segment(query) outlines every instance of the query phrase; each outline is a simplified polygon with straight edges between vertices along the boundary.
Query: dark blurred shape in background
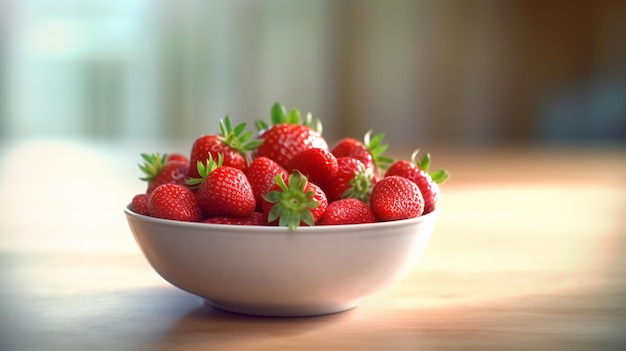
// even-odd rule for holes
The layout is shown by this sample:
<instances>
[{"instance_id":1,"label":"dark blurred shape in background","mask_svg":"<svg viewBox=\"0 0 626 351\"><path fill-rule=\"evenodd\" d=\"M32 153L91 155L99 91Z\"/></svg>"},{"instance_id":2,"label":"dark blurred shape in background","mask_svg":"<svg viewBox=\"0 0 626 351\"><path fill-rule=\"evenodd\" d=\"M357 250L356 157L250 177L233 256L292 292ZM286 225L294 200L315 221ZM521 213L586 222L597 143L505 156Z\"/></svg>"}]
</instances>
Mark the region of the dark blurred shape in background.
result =
<instances>
[{"instance_id":1,"label":"dark blurred shape in background","mask_svg":"<svg viewBox=\"0 0 626 351\"><path fill-rule=\"evenodd\" d=\"M389 141L410 145L491 146L514 144L575 143L625 144L626 140L626 1L264 1L242 0L220 1L182 0L0 0L0 137L5 140L32 137L145 138L189 140L203 133L218 131L218 120L228 114L238 122L267 118L273 101L310 112L324 122L326 136L331 142L345 135L359 136L369 129L385 132Z\"/></svg>"}]
</instances>

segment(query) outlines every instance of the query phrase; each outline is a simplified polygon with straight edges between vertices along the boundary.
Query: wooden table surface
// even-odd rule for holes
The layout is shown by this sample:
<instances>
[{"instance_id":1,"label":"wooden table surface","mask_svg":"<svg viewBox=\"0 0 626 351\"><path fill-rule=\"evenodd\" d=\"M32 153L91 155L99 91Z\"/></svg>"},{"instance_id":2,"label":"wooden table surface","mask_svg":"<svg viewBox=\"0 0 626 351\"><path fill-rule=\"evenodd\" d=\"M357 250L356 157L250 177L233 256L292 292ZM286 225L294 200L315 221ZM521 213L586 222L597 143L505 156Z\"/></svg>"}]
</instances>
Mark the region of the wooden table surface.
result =
<instances>
[{"instance_id":1,"label":"wooden table surface","mask_svg":"<svg viewBox=\"0 0 626 351\"><path fill-rule=\"evenodd\" d=\"M170 286L151 269L133 240L121 210L134 194L144 189L138 178L139 145L50 141L33 141L4 145L0 152L0 350L297 350L302 349L363 350L626 350L626 148L520 148L500 150L436 150L432 166L450 169L454 177L443 186L440 218L427 250L408 277L393 288L363 300L358 308L344 313L308 318L261 318L222 312L202 304L200 299ZM35 164L45 150L47 155L64 155L60 160L50 157Z\"/></svg>"}]
</instances>

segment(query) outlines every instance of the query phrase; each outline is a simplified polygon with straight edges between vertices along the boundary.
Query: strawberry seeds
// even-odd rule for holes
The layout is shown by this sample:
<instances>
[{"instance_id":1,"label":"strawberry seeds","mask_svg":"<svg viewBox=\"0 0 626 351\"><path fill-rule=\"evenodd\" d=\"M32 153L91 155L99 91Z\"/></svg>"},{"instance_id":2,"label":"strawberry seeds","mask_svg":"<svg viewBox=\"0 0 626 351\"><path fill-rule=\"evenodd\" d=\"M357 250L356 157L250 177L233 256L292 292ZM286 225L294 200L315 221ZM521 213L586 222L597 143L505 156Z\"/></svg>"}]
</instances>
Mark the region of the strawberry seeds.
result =
<instances>
[{"instance_id":1,"label":"strawberry seeds","mask_svg":"<svg viewBox=\"0 0 626 351\"><path fill-rule=\"evenodd\" d=\"M236 225L273 225L286 226L294 230L300 226L356 224L398 220L417 217L435 210L440 190L439 185L449 179L449 173L443 169L429 174L430 155L426 154L418 160L416 151L409 161L392 159L383 155L387 148L382 133L372 136L370 130L361 141L353 138L340 139L331 149L322 135L321 123L308 114L304 119L298 109L287 110L277 102L272 108L270 122L256 121L257 133L249 132L245 123L233 126L228 116L220 121L220 133L202 135L193 142L189 158L182 154L141 154L144 163L139 166L145 175L141 179L147 182L146 192L133 196L130 209L139 214L171 220Z\"/></svg>"}]
</instances>

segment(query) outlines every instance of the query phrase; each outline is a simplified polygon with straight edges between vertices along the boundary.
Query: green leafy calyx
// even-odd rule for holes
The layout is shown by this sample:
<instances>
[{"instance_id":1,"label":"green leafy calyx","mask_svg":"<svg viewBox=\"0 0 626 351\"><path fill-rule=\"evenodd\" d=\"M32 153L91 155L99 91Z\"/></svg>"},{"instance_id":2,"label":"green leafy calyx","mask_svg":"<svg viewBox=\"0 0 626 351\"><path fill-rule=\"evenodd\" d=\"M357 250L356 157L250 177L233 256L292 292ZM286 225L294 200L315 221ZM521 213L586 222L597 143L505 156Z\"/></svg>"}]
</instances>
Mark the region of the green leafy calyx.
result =
<instances>
[{"instance_id":1,"label":"green leafy calyx","mask_svg":"<svg viewBox=\"0 0 626 351\"><path fill-rule=\"evenodd\" d=\"M367 168L361 164L358 171L356 171L354 177L348 182L349 188L340 196L343 198L353 198L358 199L368 204L373 184L374 173L371 168Z\"/></svg>"},{"instance_id":2,"label":"green leafy calyx","mask_svg":"<svg viewBox=\"0 0 626 351\"><path fill-rule=\"evenodd\" d=\"M246 131L247 123L240 123L233 128L233 125L228 115L225 118L220 120L220 127L221 133L220 140L230 147L236 150L243 155L247 157L247 152L253 150L259 146L264 141L261 139L250 140L253 135L252 131Z\"/></svg>"},{"instance_id":3,"label":"green leafy calyx","mask_svg":"<svg viewBox=\"0 0 626 351\"><path fill-rule=\"evenodd\" d=\"M373 131L369 130L364 136L363 141L365 146L372 156L373 162L377 169L388 169L390 165L394 162L394 159L383 155L386 150L388 149L388 145L383 143L384 133L380 133L372 136Z\"/></svg>"},{"instance_id":4,"label":"green leafy calyx","mask_svg":"<svg viewBox=\"0 0 626 351\"><path fill-rule=\"evenodd\" d=\"M144 177L140 178L140 179L148 182L153 180L161 171L166 163L167 158L167 154L162 155L158 153L149 154L143 153L140 155L145 162L138 165L142 172L144 173Z\"/></svg>"},{"instance_id":5,"label":"green leafy calyx","mask_svg":"<svg viewBox=\"0 0 626 351\"><path fill-rule=\"evenodd\" d=\"M199 187L201 183L203 183L206 178L211 172L220 167L222 167L223 163L224 157L222 153L218 153L218 157L215 161L209 152L208 159L206 160L206 164L201 161L198 161L196 166L200 177L196 178L190 178L185 181L186 185L195 188Z\"/></svg>"},{"instance_id":6,"label":"green leafy calyx","mask_svg":"<svg viewBox=\"0 0 626 351\"><path fill-rule=\"evenodd\" d=\"M318 132L321 134L323 131L323 127L321 121L317 119L313 119L312 115L309 111L303 119L301 112L297 109L293 108L287 112L287 109L281 104L277 102L272 106L270 118L271 125L284 124L284 123L291 124L305 125ZM258 119L255 123L257 130L261 131L269 128L270 126L264 121Z\"/></svg>"},{"instance_id":7,"label":"green leafy calyx","mask_svg":"<svg viewBox=\"0 0 626 351\"><path fill-rule=\"evenodd\" d=\"M306 177L297 171L289 176L287 185L279 173L275 178L275 182L278 186L280 190L273 190L264 195L264 199L270 203L274 204L268 214L268 222L272 222L278 219L280 226L286 226L294 231L302 222L310 226L314 225L315 221L312 210L318 207L320 203L313 199L314 195L314 191L310 190L306 191L308 181Z\"/></svg>"},{"instance_id":8,"label":"green leafy calyx","mask_svg":"<svg viewBox=\"0 0 626 351\"><path fill-rule=\"evenodd\" d=\"M431 161L431 157L429 153L424 154L421 158L418 158L419 148L412 153L411 158L411 162L417 166L417 167L430 175L432 180L438 184L442 184L450 178L450 173L444 169L441 169L433 172L429 172Z\"/></svg>"}]
</instances>

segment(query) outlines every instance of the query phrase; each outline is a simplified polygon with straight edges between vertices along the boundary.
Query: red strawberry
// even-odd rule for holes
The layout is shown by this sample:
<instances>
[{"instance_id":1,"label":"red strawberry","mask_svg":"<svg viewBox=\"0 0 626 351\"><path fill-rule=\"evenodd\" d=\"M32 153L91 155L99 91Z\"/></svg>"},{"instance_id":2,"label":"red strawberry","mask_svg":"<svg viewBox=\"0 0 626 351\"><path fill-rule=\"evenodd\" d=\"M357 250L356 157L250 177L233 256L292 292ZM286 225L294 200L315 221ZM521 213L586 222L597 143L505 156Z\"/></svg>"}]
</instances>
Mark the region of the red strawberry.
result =
<instances>
[{"instance_id":1,"label":"red strawberry","mask_svg":"<svg viewBox=\"0 0 626 351\"><path fill-rule=\"evenodd\" d=\"M184 163L189 164L189 159L185 155L178 153L171 153L167 155L167 161L165 162L170 162L175 161Z\"/></svg>"},{"instance_id":2,"label":"red strawberry","mask_svg":"<svg viewBox=\"0 0 626 351\"><path fill-rule=\"evenodd\" d=\"M204 135L195 140L191 150L189 174L190 178L199 178L200 175L196 166L199 161L205 164L210 155L217 160L218 154L222 154L224 161L223 165L243 170L248 167L248 156L247 152L256 148L262 141L258 140L248 141L252 135L251 131L245 132L246 124L242 123L233 128L230 120L228 116L220 122L221 134L216 134Z\"/></svg>"},{"instance_id":3,"label":"red strawberry","mask_svg":"<svg viewBox=\"0 0 626 351\"><path fill-rule=\"evenodd\" d=\"M320 224L325 225L359 224L364 223L372 223L378 221L372 209L365 203L357 199L351 198L345 198L336 201L329 204L327 209L320 223Z\"/></svg>"},{"instance_id":4,"label":"red strawberry","mask_svg":"<svg viewBox=\"0 0 626 351\"><path fill-rule=\"evenodd\" d=\"M223 166L223 159L222 154L218 154L218 160L216 163L210 155L205 167L202 162L198 162L198 172L201 177L189 179L187 184L193 186L200 185L197 189L196 196L198 203L204 214L208 217L222 216L245 217L249 216L254 210L256 206L253 192L251 186L242 170L233 167Z\"/></svg>"},{"instance_id":5,"label":"red strawberry","mask_svg":"<svg viewBox=\"0 0 626 351\"><path fill-rule=\"evenodd\" d=\"M337 158L342 157L352 157L362 161L366 168L370 168L374 169L375 173L380 169L386 169L394 160L390 158L382 155L387 150L388 145L382 143L384 137L383 133L378 134L371 137L372 131L370 130L364 135L363 142L353 138L345 138L340 140L332 147L331 151Z\"/></svg>"},{"instance_id":6,"label":"red strawberry","mask_svg":"<svg viewBox=\"0 0 626 351\"><path fill-rule=\"evenodd\" d=\"M337 160L333 154L327 149L316 148L312 148L303 151L295 155L288 164L287 170L290 172L297 170L307 177L307 179L317 185L322 187L329 183L336 175L338 170L338 165Z\"/></svg>"},{"instance_id":7,"label":"red strawberry","mask_svg":"<svg viewBox=\"0 0 626 351\"><path fill-rule=\"evenodd\" d=\"M424 199L424 214L432 212L435 208L437 203L440 191L439 184L444 183L449 177L449 173L444 170L440 170L431 174L427 173L430 166L430 154L426 154L419 160L417 160L418 149L412 154L411 161L401 160L394 162L386 172L385 176L399 176L407 178L416 184L419 188Z\"/></svg>"},{"instance_id":8,"label":"red strawberry","mask_svg":"<svg viewBox=\"0 0 626 351\"><path fill-rule=\"evenodd\" d=\"M379 180L374 186L370 198L370 205L379 220L384 221L398 220L416 217L422 215L424 208L424 201L420 191L417 185L406 178L397 176L389 176Z\"/></svg>"},{"instance_id":9,"label":"red strawberry","mask_svg":"<svg viewBox=\"0 0 626 351\"><path fill-rule=\"evenodd\" d=\"M272 125L268 126L264 121L257 121L257 127L260 131L258 137L264 141L254 150L254 156L257 157L265 156L271 159L286 169L289 162L294 156L303 151L312 148L317 148L328 149L327 143L321 134L321 123L318 121L314 122L309 113L303 124L300 113L297 109L293 109L287 114L284 107L278 103L273 106L271 115Z\"/></svg>"},{"instance_id":10,"label":"red strawberry","mask_svg":"<svg viewBox=\"0 0 626 351\"><path fill-rule=\"evenodd\" d=\"M287 184L279 174L275 178L275 184L270 192L265 195L262 206L264 214L270 224L277 224L280 226L287 226L294 231L300 225L307 225L312 226L320 221L328 206L328 202L322 189L313 183L307 181L307 178L297 171L289 176Z\"/></svg>"},{"instance_id":11,"label":"red strawberry","mask_svg":"<svg viewBox=\"0 0 626 351\"><path fill-rule=\"evenodd\" d=\"M133 197L131 204L131 210L136 213L144 215L149 215L148 206L148 199L149 195L144 193L142 194L138 194Z\"/></svg>"},{"instance_id":12,"label":"red strawberry","mask_svg":"<svg viewBox=\"0 0 626 351\"><path fill-rule=\"evenodd\" d=\"M151 216L159 218L182 221L195 222L202 220L202 214L197 202L195 195L190 189L183 185L171 184L164 184L158 187L149 195L148 202L148 210Z\"/></svg>"},{"instance_id":13,"label":"red strawberry","mask_svg":"<svg viewBox=\"0 0 626 351\"><path fill-rule=\"evenodd\" d=\"M349 157L341 157L337 158L338 166L338 171L333 179L323 188L327 196L329 203L336 201L342 198L355 198L368 203L372 187L375 182L374 174L372 169L366 169L362 162L355 158Z\"/></svg>"},{"instance_id":14,"label":"red strawberry","mask_svg":"<svg viewBox=\"0 0 626 351\"><path fill-rule=\"evenodd\" d=\"M263 195L267 193L275 185L274 180L276 175L279 174L283 175L284 180L287 181L288 174L286 170L275 162L266 157L258 157L253 160L244 172L251 186L255 198L257 210L262 210L261 205L263 201Z\"/></svg>"},{"instance_id":15,"label":"red strawberry","mask_svg":"<svg viewBox=\"0 0 626 351\"><path fill-rule=\"evenodd\" d=\"M149 194L160 185L170 183L184 185L188 174L188 166L186 163L178 161L166 161L168 156L156 153L154 154L141 154L141 156L145 161L144 165L139 165L139 168L144 172L145 176L140 179L148 182L146 193Z\"/></svg>"},{"instance_id":16,"label":"red strawberry","mask_svg":"<svg viewBox=\"0 0 626 351\"><path fill-rule=\"evenodd\" d=\"M203 221L205 223L219 224L240 225L259 225L257 226L267 225L264 214L261 212L252 212L249 216L245 217L227 217L229 216L212 217L208 218Z\"/></svg>"}]
</instances>

